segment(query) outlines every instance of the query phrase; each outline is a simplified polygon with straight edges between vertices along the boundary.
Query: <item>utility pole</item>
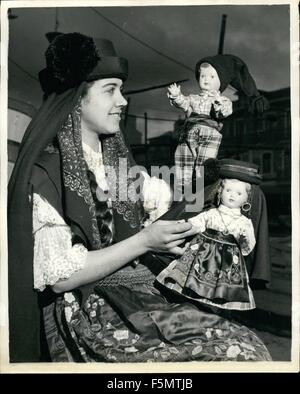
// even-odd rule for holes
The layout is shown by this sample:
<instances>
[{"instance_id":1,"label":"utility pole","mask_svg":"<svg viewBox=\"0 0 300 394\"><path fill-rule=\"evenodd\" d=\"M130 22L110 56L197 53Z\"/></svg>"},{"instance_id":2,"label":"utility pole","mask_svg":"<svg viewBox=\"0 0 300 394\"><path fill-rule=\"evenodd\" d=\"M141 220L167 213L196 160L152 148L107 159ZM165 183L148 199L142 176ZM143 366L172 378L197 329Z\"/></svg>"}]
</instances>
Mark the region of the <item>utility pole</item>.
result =
<instances>
[{"instance_id":1,"label":"utility pole","mask_svg":"<svg viewBox=\"0 0 300 394\"><path fill-rule=\"evenodd\" d=\"M224 40L225 36L226 22L227 15L225 14L223 14L222 17L221 28L219 42L218 54L223 54Z\"/></svg>"}]
</instances>

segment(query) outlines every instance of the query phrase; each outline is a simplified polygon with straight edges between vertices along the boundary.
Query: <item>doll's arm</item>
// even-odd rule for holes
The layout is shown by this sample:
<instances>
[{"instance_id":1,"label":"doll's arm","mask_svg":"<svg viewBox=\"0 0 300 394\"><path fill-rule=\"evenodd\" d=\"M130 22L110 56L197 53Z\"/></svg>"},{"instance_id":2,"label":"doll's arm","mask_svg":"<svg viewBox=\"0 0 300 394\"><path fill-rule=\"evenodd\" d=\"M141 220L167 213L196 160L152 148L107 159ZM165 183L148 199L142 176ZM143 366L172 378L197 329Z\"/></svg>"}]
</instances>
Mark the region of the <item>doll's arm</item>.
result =
<instances>
[{"instance_id":1,"label":"doll's arm","mask_svg":"<svg viewBox=\"0 0 300 394\"><path fill-rule=\"evenodd\" d=\"M183 109L186 113L189 109L191 104L190 101L190 96L184 96L181 92L180 87L181 86L174 83L168 87L168 91L167 95L170 100L171 105L175 106L175 107Z\"/></svg>"},{"instance_id":2,"label":"doll's arm","mask_svg":"<svg viewBox=\"0 0 300 394\"><path fill-rule=\"evenodd\" d=\"M238 231L237 238L239 244L241 248L242 254L245 256L251 253L251 252L254 248L256 243L253 225L251 220L247 218L243 217L242 221L238 227Z\"/></svg>"},{"instance_id":3,"label":"doll's arm","mask_svg":"<svg viewBox=\"0 0 300 394\"><path fill-rule=\"evenodd\" d=\"M223 118L227 117L232 114L233 110L232 109L232 101L228 98L224 96L222 96L218 94L213 104L213 105L215 112L217 118Z\"/></svg>"}]
</instances>

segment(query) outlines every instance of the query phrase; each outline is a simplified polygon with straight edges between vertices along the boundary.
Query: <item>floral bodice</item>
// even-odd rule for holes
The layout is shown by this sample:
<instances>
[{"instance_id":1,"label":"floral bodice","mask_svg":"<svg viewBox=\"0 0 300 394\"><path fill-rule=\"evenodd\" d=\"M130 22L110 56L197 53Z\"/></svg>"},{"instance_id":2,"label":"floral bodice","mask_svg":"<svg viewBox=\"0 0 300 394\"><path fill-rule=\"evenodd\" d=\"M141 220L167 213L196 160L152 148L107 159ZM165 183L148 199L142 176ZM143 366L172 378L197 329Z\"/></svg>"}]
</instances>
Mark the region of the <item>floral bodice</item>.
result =
<instances>
[{"instance_id":1,"label":"floral bodice","mask_svg":"<svg viewBox=\"0 0 300 394\"><path fill-rule=\"evenodd\" d=\"M240 245L241 249L243 255L248 255L253 249L256 243L253 225L251 220L242 215L239 208L233 209L227 207L221 204L218 208L214 208L204 212L188 220L198 228L199 232L203 232L207 228L232 234Z\"/></svg>"}]
</instances>

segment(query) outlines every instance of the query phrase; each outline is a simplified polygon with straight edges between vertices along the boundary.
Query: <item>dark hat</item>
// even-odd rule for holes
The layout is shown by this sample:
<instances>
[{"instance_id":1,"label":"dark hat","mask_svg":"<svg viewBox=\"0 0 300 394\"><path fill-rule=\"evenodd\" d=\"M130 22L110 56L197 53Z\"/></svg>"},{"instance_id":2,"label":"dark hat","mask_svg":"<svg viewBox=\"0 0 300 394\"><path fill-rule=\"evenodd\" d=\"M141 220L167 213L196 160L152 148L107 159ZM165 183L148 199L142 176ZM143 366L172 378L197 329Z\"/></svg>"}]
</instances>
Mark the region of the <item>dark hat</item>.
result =
<instances>
[{"instance_id":1,"label":"dark hat","mask_svg":"<svg viewBox=\"0 0 300 394\"><path fill-rule=\"evenodd\" d=\"M112 42L106 39L94 39L79 33L66 33L68 34L57 33L48 40L52 40L45 54L47 67L39 73L39 78L43 91L47 94L54 92L60 93L70 88L78 86L84 81L91 81L104 78L119 78L126 81L128 74L128 64L126 59L117 56Z\"/></svg>"},{"instance_id":2,"label":"dark hat","mask_svg":"<svg viewBox=\"0 0 300 394\"><path fill-rule=\"evenodd\" d=\"M238 160L230 159L219 159L220 171L220 177L225 178L236 179L253 184L260 184L262 180L262 176L259 173L259 167L255 164Z\"/></svg>"},{"instance_id":3,"label":"dark hat","mask_svg":"<svg viewBox=\"0 0 300 394\"><path fill-rule=\"evenodd\" d=\"M262 112L269 108L269 104L265 97L263 97L258 91L255 82L250 73L246 64L239 58L233 55L226 54L224 55L217 55L203 58L197 62L195 69L195 75L197 80L199 80L200 66L203 63L209 63L216 71L219 77L221 86L219 91L223 92L229 84L250 99L250 104L249 108L250 112Z\"/></svg>"}]
</instances>

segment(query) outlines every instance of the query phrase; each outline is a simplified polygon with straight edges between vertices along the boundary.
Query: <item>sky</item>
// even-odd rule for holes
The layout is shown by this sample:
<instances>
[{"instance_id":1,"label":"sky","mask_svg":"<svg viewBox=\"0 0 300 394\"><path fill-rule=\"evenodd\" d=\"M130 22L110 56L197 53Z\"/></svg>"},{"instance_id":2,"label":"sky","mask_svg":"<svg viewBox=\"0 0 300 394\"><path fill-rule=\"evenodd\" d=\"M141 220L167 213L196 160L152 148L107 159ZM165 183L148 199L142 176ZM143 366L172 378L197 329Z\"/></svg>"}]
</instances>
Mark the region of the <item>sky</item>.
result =
<instances>
[{"instance_id":1,"label":"sky","mask_svg":"<svg viewBox=\"0 0 300 394\"><path fill-rule=\"evenodd\" d=\"M198 87L194 74L194 68L197 61L203 57L217 54L222 15L227 14L224 47L224 53L234 54L245 61L259 89L270 91L290 86L289 57L289 9L287 5L196 5L187 5L186 1L184 6L102 7L71 7L13 8L13 13L17 18L10 20L9 39L9 95L38 107L41 101L41 92L36 74L44 67L44 53L47 47L46 32L53 31L57 22L59 31L66 33L77 31L95 37L104 37L112 40L119 55L127 58L129 62L129 77L125 87L125 91L168 83L179 80L189 79L181 85L183 93L198 93ZM179 110L171 107L166 95L166 87L145 93L130 96L129 113L142 118L146 112L149 117L174 120L185 115ZM149 136L155 136L172 129L172 121L149 121ZM143 119L139 119L136 124L139 130L143 130ZM233 93L229 89L225 94Z\"/></svg>"}]
</instances>

